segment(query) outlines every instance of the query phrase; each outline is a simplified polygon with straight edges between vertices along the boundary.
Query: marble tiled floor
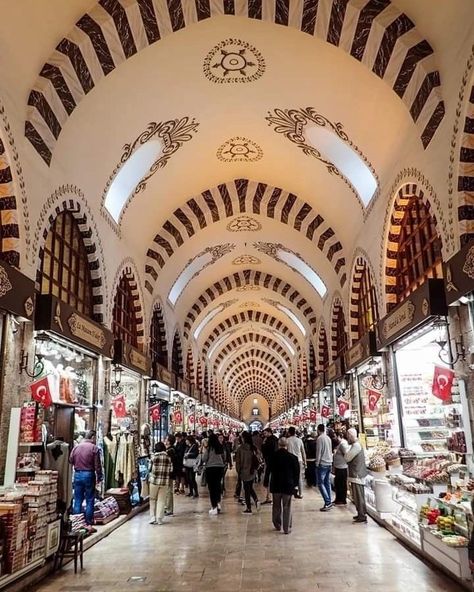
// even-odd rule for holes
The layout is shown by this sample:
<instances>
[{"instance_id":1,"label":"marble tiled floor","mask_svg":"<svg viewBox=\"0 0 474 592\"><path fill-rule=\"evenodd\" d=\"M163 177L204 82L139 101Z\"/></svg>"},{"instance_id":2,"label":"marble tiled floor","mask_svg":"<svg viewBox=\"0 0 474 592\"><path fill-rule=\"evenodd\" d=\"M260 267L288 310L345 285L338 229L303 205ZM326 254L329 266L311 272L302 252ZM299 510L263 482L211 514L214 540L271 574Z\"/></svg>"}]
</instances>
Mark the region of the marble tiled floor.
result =
<instances>
[{"instance_id":1,"label":"marble tiled floor","mask_svg":"<svg viewBox=\"0 0 474 592\"><path fill-rule=\"evenodd\" d=\"M85 570L75 576L71 564L56 575L45 580L34 592L117 592L127 591L148 592L235 592L239 591L266 592L286 591L291 592L460 592L461 588L420 560L398 542L388 531L370 520L368 525L352 524L352 508L335 508L329 513L320 513L321 497L314 491L304 491L304 500L294 500L293 532L288 537L271 529L271 506L264 506L259 514L241 515L241 508L230 495L223 501L223 513L217 517L209 517L207 492L202 488L199 501L179 496L175 500L175 516L162 526L149 526L147 513L141 513L85 553ZM230 475L227 491L231 492L234 480ZM142 576L143 581L129 579Z\"/></svg>"}]
</instances>

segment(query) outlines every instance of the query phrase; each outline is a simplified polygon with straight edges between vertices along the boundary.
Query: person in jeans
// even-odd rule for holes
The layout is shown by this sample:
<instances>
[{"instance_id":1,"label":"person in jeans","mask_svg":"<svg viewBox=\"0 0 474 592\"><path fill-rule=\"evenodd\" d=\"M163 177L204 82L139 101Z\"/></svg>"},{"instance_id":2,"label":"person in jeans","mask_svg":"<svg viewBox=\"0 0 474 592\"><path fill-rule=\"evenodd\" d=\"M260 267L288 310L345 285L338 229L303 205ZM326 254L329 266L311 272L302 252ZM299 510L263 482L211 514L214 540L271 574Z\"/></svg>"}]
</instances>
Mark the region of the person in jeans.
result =
<instances>
[{"instance_id":1,"label":"person in jeans","mask_svg":"<svg viewBox=\"0 0 474 592\"><path fill-rule=\"evenodd\" d=\"M350 428L347 432L347 439L350 446L349 450L345 453L345 459L348 465L348 481L351 483L352 497L357 510L357 515L353 517L353 521L357 523L367 523L365 495L365 478L367 475L367 470L364 452L358 439L357 432L354 428Z\"/></svg>"},{"instance_id":2,"label":"person in jeans","mask_svg":"<svg viewBox=\"0 0 474 592\"><path fill-rule=\"evenodd\" d=\"M330 477L333 459L332 450L332 443L330 438L325 432L325 426L321 423L317 428L318 436L316 443L316 452L315 463L317 470L317 476L319 489L324 501L324 505L319 511L329 511L332 507Z\"/></svg>"},{"instance_id":3,"label":"person in jeans","mask_svg":"<svg viewBox=\"0 0 474 592\"><path fill-rule=\"evenodd\" d=\"M211 505L209 512L210 515L217 515L221 510L221 498L222 492L221 487L225 464L225 454L223 446L220 443L216 434L213 433L209 435L208 444L203 453L203 462L205 466L206 477Z\"/></svg>"},{"instance_id":4,"label":"person in jeans","mask_svg":"<svg viewBox=\"0 0 474 592\"><path fill-rule=\"evenodd\" d=\"M265 470L263 484L266 489L266 500L261 504L271 504L272 502L270 495L270 481L272 461L274 456L278 449L278 439L273 434L273 430L269 427L264 430L264 439L262 445L262 454L265 464Z\"/></svg>"},{"instance_id":5,"label":"person in jeans","mask_svg":"<svg viewBox=\"0 0 474 592\"><path fill-rule=\"evenodd\" d=\"M159 442L155 446L155 453L152 458L151 463L151 467L149 480L150 498L150 518L149 523L162 525L165 512L165 505L167 496L170 486L173 482L171 477L172 471L172 462L166 451L165 443Z\"/></svg>"},{"instance_id":6,"label":"person in jeans","mask_svg":"<svg viewBox=\"0 0 474 592\"><path fill-rule=\"evenodd\" d=\"M260 503L257 495L253 487L258 467L258 449L253 445L252 437L249 432L245 431L241 434L242 444L237 450L235 458L236 469L243 483L245 496L246 509L241 513L246 514L252 514L251 499L253 499L258 512L260 508Z\"/></svg>"},{"instance_id":7,"label":"person in jeans","mask_svg":"<svg viewBox=\"0 0 474 592\"><path fill-rule=\"evenodd\" d=\"M297 457L300 464L300 476L298 488L298 494L295 495L295 498L302 499L303 479L307 463L306 460L306 455L303 442L300 438L296 436L296 430L292 425L288 430L288 437L287 439L288 451L293 454Z\"/></svg>"},{"instance_id":8,"label":"person in jeans","mask_svg":"<svg viewBox=\"0 0 474 592\"><path fill-rule=\"evenodd\" d=\"M278 450L272 455L271 462L271 469L270 488L273 500L272 513L272 521L276 530L280 531L282 527L285 534L290 534L292 526L292 518L291 507L292 497L299 484L300 472L300 466L296 456L287 451L287 438L280 438L278 441Z\"/></svg>"},{"instance_id":9,"label":"person in jeans","mask_svg":"<svg viewBox=\"0 0 474 592\"><path fill-rule=\"evenodd\" d=\"M82 513L82 506L85 498L86 503L85 520L89 531L93 533L95 490L96 484L101 482L103 477L99 448L95 445L96 437L96 432L92 430L87 433L85 438L73 449L70 455L69 462L74 466L74 492L73 513L78 514Z\"/></svg>"},{"instance_id":10,"label":"person in jeans","mask_svg":"<svg viewBox=\"0 0 474 592\"><path fill-rule=\"evenodd\" d=\"M186 479L189 489L187 496L196 498L199 497L196 479L195 466L186 466L196 463L199 453L199 446L193 435L188 435L186 439L186 447L184 457L184 463L186 475Z\"/></svg>"},{"instance_id":11,"label":"person in jeans","mask_svg":"<svg viewBox=\"0 0 474 592\"><path fill-rule=\"evenodd\" d=\"M166 439L165 444L166 452L170 459L172 464L171 479L168 490L165 505L165 516L173 516L174 512L174 502L173 485L179 470L182 465L177 456L175 445L176 439L173 434L169 434Z\"/></svg>"},{"instance_id":12,"label":"person in jeans","mask_svg":"<svg viewBox=\"0 0 474 592\"><path fill-rule=\"evenodd\" d=\"M335 476L334 484L335 496L334 505L346 505L347 501L347 475L348 467L347 462L345 459L345 455L349 448L349 446L343 434L338 434L337 437L338 444L333 454L333 464Z\"/></svg>"}]
</instances>

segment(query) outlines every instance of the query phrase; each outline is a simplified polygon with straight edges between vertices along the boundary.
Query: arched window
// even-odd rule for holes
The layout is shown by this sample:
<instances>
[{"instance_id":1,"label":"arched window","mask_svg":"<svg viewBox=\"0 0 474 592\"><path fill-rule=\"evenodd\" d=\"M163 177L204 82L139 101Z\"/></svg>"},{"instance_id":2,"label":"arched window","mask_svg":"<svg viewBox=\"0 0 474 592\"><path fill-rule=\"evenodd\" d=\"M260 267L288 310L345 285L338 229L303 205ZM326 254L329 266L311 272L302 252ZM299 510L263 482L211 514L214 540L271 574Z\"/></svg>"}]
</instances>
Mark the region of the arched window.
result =
<instances>
[{"instance_id":1,"label":"arched window","mask_svg":"<svg viewBox=\"0 0 474 592\"><path fill-rule=\"evenodd\" d=\"M135 309L135 299L130 285L130 281L126 274L123 274L117 287L114 301L113 314L113 323L112 327L115 338L120 339L134 347L138 347L138 331L136 314Z\"/></svg>"},{"instance_id":2,"label":"arched window","mask_svg":"<svg viewBox=\"0 0 474 592\"><path fill-rule=\"evenodd\" d=\"M40 294L52 294L89 317L93 317L93 304L92 281L86 248L77 222L71 212L64 211L57 216L48 232L43 250L41 254L39 275L38 279Z\"/></svg>"},{"instance_id":3,"label":"arched window","mask_svg":"<svg viewBox=\"0 0 474 592\"><path fill-rule=\"evenodd\" d=\"M369 330L373 329L379 319L377 301L376 290L372 280L369 267L365 264L360 277L360 288L358 298L358 313L357 317L358 321L358 339L362 338Z\"/></svg>"},{"instance_id":4,"label":"arched window","mask_svg":"<svg viewBox=\"0 0 474 592\"><path fill-rule=\"evenodd\" d=\"M401 225L396 262L395 276L396 280L396 302L398 303L404 300L407 296L424 283L426 279L431 278L442 277L442 264L441 241L437 232L435 223L428 209L419 196L412 196L407 204Z\"/></svg>"},{"instance_id":5,"label":"arched window","mask_svg":"<svg viewBox=\"0 0 474 592\"><path fill-rule=\"evenodd\" d=\"M150 328L150 355L153 361L167 368L168 366L168 357L166 332L162 312L160 307L156 306L153 312Z\"/></svg>"},{"instance_id":6,"label":"arched window","mask_svg":"<svg viewBox=\"0 0 474 592\"><path fill-rule=\"evenodd\" d=\"M346 326L343 309L341 305L338 305L335 310L334 313L335 316L333 322L334 339L333 350L333 360L342 355L346 352L348 346L348 342L346 330Z\"/></svg>"}]
</instances>

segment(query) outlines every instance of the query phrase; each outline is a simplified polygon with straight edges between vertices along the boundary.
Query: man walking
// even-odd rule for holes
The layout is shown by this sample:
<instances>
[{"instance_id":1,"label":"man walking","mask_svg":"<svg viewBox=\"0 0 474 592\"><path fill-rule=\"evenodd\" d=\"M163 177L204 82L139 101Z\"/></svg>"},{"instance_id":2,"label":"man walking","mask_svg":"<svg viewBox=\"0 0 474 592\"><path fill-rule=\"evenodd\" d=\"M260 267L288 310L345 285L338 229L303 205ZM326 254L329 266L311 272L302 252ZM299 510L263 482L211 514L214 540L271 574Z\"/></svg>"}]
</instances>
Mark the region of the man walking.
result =
<instances>
[{"instance_id":1,"label":"man walking","mask_svg":"<svg viewBox=\"0 0 474 592\"><path fill-rule=\"evenodd\" d=\"M278 449L278 439L274 436L271 428L266 428L264 431L264 440L262 446L262 453L265 463L265 468L263 484L266 489L266 498L263 504L271 504L270 489L271 467L274 454L275 454Z\"/></svg>"},{"instance_id":2,"label":"man walking","mask_svg":"<svg viewBox=\"0 0 474 592\"><path fill-rule=\"evenodd\" d=\"M95 445L96 437L96 432L92 430L87 433L85 438L71 451L69 462L74 466L74 494L73 513L78 514L82 513L82 506L85 498L86 503L85 520L89 531L93 533L95 491L96 483L102 482L102 467L99 448Z\"/></svg>"},{"instance_id":3,"label":"man walking","mask_svg":"<svg viewBox=\"0 0 474 592\"><path fill-rule=\"evenodd\" d=\"M367 474L367 470L364 452L358 439L357 432L354 428L350 428L347 432L347 440L350 445L349 449L345 454L345 459L348 465L348 481L351 483L352 497L357 510L357 515L352 519L356 523L367 523L365 495L364 485Z\"/></svg>"},{"instance_id":4,"label":"man walking","mask_svg":"<svg viewBox=\"0 0 474 592\"><path fill-rule=\"evenodd\" d=\"M316 458L315 463L317 471L317 477L319 489L324 501L324 505L319 511L329 511L332 507L332 501L330 479L331 469L333 460L332 449L332 443L330 438L325 432L325 426L321 423L317 428L318 436L316 442Z\"/></svg>"},{"instance_id":5,"label":"man walking","mask_svg":"<svg viewBox=\"0 0 474 592\"><path fill-rule=\"evenodd\" d=\"M271 465L271 473L270 488L273 500L272 513L272 518L273 524L276 530L280 531L283 525L283 532L288 535L291 530L292 524L291 504L292 502L292 497L299 483L300 477L300 466L296 456L287 451L287 439L282 437L278 441L278 450L273 455Z\"/></svg>"},{"instance_id":6,"label":"man walking","mask_svg":"<svg viewBox=\"0 0 474 592\"><path fill-rule=\"evenodd\" d=\"M303 480L304 472L306 468L306 456L303 443L301 439L296 436L296 431L293 426L288 429L289 438L288 436L287 440L287 444L288 452L295 455L298 460L300 468L300 476L298 484L298 494L295 495L295 498L302 499Z\"/></svg>"},{"instance_id":7,"label":"man walking","mask_svg":"<svg viewBox=\"0 0 474 592\"><path fill-rule=\"evenodd\" d=\"M150 476L150 518L149 523L162 525L165 512L165 505L168 492L173 483L171 476L172 470L172 462L168 454L164 443L158 442L155 446L155 452L152 458Z\"/></svg>"}]
</instances>

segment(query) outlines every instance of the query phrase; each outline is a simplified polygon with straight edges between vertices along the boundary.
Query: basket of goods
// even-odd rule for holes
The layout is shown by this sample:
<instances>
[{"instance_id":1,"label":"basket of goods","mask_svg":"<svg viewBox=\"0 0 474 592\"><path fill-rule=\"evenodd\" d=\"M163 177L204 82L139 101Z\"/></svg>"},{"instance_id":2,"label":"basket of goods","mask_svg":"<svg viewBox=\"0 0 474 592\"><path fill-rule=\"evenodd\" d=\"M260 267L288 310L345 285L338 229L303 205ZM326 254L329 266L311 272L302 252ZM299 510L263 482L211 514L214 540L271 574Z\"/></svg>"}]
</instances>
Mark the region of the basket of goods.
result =
<instances>
[{"instance_id":1,"label":"basket of goods","mask_svg":"<svg viewBox=\"0 0 474 592\"><path fill-rule=\"evenodd\" d=\"M391 450L386 454L384 455L384 459L388 467L396 467L401 466L401 460L399 455L397 451L393 450Z\"/></svg>"},{"instance_id":2,"label":"basket of goods","mask_svg":"<svg viewBox=\"0 0 474 592\"><path fill-rule=\"evenodd\" d=\"M451 547L466 547L468 544L468 539L462 536L458 535L451 535L453 534L445 536L441 539L443 543L444 543Z\"/></svg>"},{"instance_id":3,"label":"basket of goods","mask_svg":"<svg viewBox=\"0 0 474 592\"><path fill-rule=\"evenodd\" d=\"M370 471L375 472L385 472L386 468L386 464L384 458L379 455L375 455L370 459L368 467Z\"/></svg>"}]
</instances>

